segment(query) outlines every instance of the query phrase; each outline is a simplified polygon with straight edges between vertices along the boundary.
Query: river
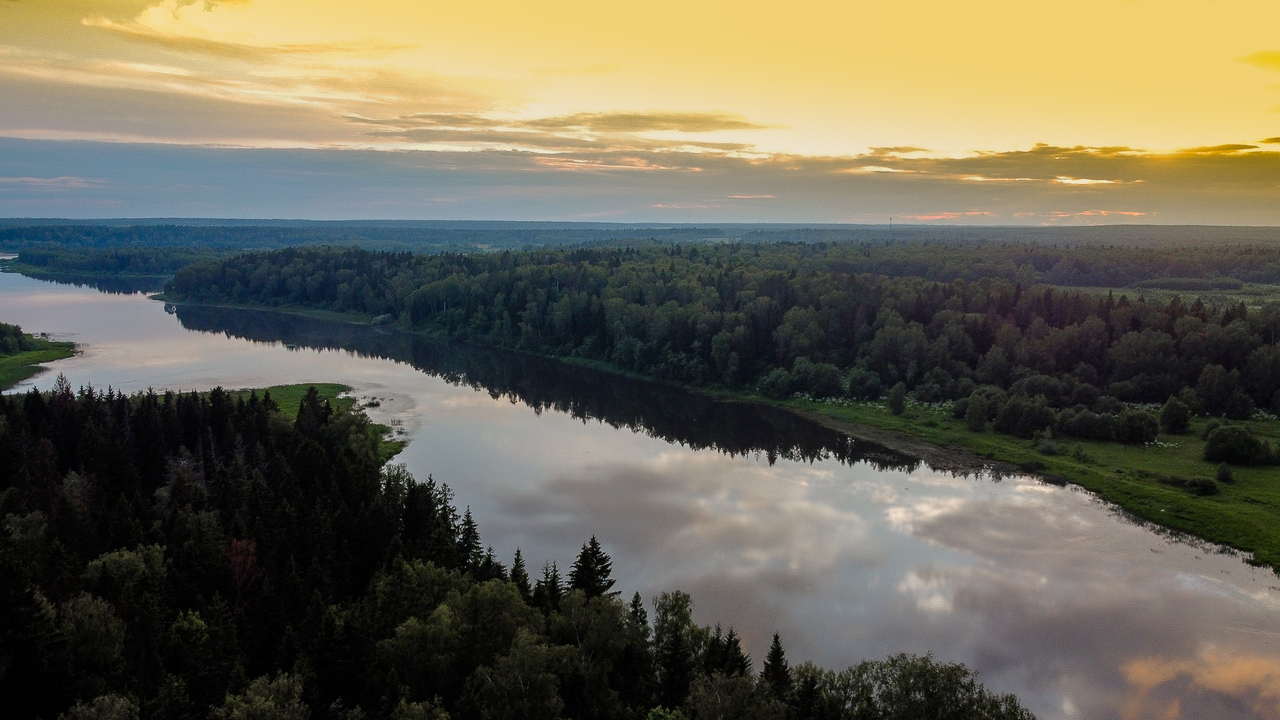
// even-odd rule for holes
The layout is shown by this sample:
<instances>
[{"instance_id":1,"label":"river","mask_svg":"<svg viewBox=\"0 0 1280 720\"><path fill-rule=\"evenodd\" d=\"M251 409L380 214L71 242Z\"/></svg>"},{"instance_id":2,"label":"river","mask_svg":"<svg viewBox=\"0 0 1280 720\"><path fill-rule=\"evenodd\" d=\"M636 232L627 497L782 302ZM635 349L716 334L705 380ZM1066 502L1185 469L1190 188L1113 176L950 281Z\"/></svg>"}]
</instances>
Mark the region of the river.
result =
<instances>
[{"instance_id":1,"label":"river","mask_svg":"<svg viewBox=\"0 0 1280 720\"><path fill-rule=\"evenodd\" d=\"M614 559L614 573L625 596L680 588L694 595L696 621L735 626L753 657L762 659L773 632L780 632L792 664L808 659L833 668L905 650L968 663L992 689L1017 693L1040 718L1280 718L1280 577L1207 546L1184 542L1130 521L1086 492L1021 477L952 476L882 448L861 444L780 411L709 399L526 356L446 345L386 330L263 312L166 307L139 294L109 293L0 273L0 320L79 343L82 351L22 386L50 387L60 372L74 384L122 390L236 388L309 381L350 384L373 418L399 427L411 442L395 461L452 486L459 506L472 508L484 539L507 562L518 545L534 572L546 560L568 567L583 542L595 534Z\"/></svg>"}]
</instances>

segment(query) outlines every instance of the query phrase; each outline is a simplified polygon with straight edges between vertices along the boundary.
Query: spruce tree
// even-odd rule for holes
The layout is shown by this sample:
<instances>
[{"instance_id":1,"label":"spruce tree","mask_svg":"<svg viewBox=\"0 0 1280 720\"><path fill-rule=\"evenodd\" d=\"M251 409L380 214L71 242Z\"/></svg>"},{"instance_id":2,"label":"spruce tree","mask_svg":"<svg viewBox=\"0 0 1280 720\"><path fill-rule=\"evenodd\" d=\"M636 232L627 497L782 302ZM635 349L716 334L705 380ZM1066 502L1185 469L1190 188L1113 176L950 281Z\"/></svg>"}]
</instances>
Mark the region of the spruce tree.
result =
<instances>
[{"instance_id":1,"label":"spruce tree","mask_svg":"<svg viewBox=\"0 0 1280 720\"><path fill-rule=\"evenodd\" d=\"M482 564L483 554L480 537L477 525L468 506L465 511L459 534L458 547L460 558L460 566L464 571L473 572Z\"/></svg>"},{"instance_id":2,"label":"spruce tree","mask_svg":"<svg viewBox=\"0 0 1280 720\"><path fill-rule=\"evenodd\" d=\"M534 587L532 597L533 605L549 615L553 611L559 608L561 598L563 591L563 583L556 563L552 561L544 564L542 578L538 580Z\"/></svg>"},{"instance_id":3,"label":"spruce tree","mask_svg":"<svg viewBox=\"0 0 1280 720\"><path fill-rule=\"evenodd\" d=\"M527 603L531 602L532 598L532 590L529 577L523 559L521 549L517 547L510 573L510 581L515 584L522 598Z\"/></svg>"},{"instance_id":4,"label":"spruce tree","mask_svg":"<svg viewBox=\"0 0 1280 720\"><path fill-rule=\"evenodd\" d=\"M791 678L788 664L779 634L775 633L761 672L761 679L774 697L781 700L786 698L790 690L791 684Z\"/></svg>"},{"instance_id":5,"label":"spruce tree","mask_svg":"<svg viewBox=\"0 0 1280 720\"><path fill-rule=\"evenodd\" d=\"M612 568L611 558L603 550L594 534L589 541L583 545L580 553L569 574L570 588L583 591L588 597L598 597L608 592L616 582L610 577Z\"/></svg>"}]
</instances>

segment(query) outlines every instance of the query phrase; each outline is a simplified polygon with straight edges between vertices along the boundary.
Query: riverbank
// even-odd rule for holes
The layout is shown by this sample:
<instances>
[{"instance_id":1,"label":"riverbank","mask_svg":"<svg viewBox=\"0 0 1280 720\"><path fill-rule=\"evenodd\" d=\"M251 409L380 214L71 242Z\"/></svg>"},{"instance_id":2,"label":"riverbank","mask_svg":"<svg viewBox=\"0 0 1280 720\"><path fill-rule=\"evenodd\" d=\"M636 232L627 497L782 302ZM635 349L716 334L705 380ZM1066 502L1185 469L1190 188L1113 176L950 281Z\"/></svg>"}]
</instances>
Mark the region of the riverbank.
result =
<instances>
[{"instance_id":1,"label":"riverbank","mask_svg":"<svg viewBox=\"0 0 1280 720\"><path fill-rule=\"evenodd\" d=\"M919 458L936 470L961 474L989 471L997 474L1035 474L1055 484L1076 484L1142 521L1251 554L1252 562L1280 570L1280 469L1272 467L1233 467L1234 483L1218 483L1219 494L1207 496L1195 495L1184 487L1186 480L1215 477L1217 466L1202 459L1204 442L1198 436L1209 418L1195 417L1188 435L1161 435L1155 443L1142 446L1060 439L1038 449L1033 442L991 431L971 432L963 420L952 419L949 404L925 405L911 403L900 417L890 413L884 402L816 401L797 397L782 402L747 393L695 387L681 387L725 401L767 404L785 408L828 428ZM244 309L267 310L355 324L370 324L370 317L289 307L240 306ZM567 364L670 385L676 384L647 378L595 360L551 356ZM1273 442L1280 441L1280 425L1273 420L1244 423Z\"/></svg>"},{"instance_id":2,"label":"riverbank","mask_svg":"<svg viewBox=\"0 0 1280 720\"><path fill-rule=\"evenodd\" d=\"M8 390L19 383L45 370L43 364L70 357L75 354L75 344L70 342L58 342L35 337L34 341L43 345L34 350L0 357L0 391Z\"/></svg>"},{"instance_id":3,"label":"riverbank","mask_svg":"<svg viewBox=\"0 0 1280 720\"><path fill-rule=\"evenodd\" d=\"M344 384L332 383L295 383L297 384L278 385L262 388L247 388L228 391L234 399L247 399L252 391L261 395L268 392L282 414L289 419L296 418L302 400L310 388L315 387L322 400L328 400L339 412L345 412L356 406L357 411L361 410L357 398L351 395L353 388ZM378 435L380 459L384 462L391 460L407 446L408 441L400 438L394 429L387 425L370 422L370 430Z\"/></svg>"}]
</instances>

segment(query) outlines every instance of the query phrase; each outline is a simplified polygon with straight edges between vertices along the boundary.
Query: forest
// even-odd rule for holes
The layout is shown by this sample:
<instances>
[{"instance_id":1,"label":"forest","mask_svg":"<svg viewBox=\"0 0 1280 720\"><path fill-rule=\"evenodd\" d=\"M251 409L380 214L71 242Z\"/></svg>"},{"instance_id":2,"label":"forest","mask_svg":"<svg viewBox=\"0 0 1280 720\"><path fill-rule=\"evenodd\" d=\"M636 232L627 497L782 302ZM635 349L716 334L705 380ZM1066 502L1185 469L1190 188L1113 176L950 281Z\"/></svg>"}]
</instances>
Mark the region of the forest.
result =
<instances>
[{"instance_id":1,"label":"forest","mask_svg":"<svg viewBox=\"0 0 1280 720\"><path fill-rule=\"evenodd\" d=\"M333 248L297 248L241 256L184 267L167 286L167 296L178 301L305 308L357 313L430 334L549 355L585 359L641 375L693 386L789 397L911 400L923 403L955 402L956 411L973 416L972 425L1031 439L1045 433L1134 444L1154 442L1164 417L1168 432L1187 430L1175 417L1183 412L1242 420L1280 409L1280 302L1251 310L1242 304L1206 305L1203 301L1092 293L991 276L943 281L860 272L866 249L853 244L780 244L597 248L432 256ZM1222 459L1243 464L1275 463L1275 449L1261 441ZM938 252L933 262L947 268L953 256Z\"/></svg>"},{"instance_id":2,"label":"forest","mask_svg":"<svg viewBox=\"0 0 1280 720\"><path fill-rule=\"evenodd\" d=\"M379 460L380 433L365 416L308 389L293 417L285 417L269 393L143 393L132 396L83 388L77 392L61 377L52 391L0 396L0 655L0 693L8 719L178 720L532 718L621 718L1020 719L1033 717L1013 697L990 692L962 665L907 654L866 661L837 672L789 660L777 635L758 672L733 629L694 623L692 597L675 589L650 599L624 596L602 542L590 537L564 575L553 560L531 571L519 549L508 566L486 549L469 508L459 513L449 487Z\"/></svg>"},{"instance_id":3,"label":"forest","mask_svg":"<svg viewBox=\"0 0 1280 720\"><path fill-rule=\"evenodd\" d=\"M171 275L186 264L245 251L318 246L349 246L375 250L434 254L515 251L539 248L589 248L732 244L745 245L809 244L851 249L831 256L839 272L922 278L944 282L998 277L1012 282L1077 287L1136 287L1194 292L1237 290L1247 284L1280 284L1280 234L1265 228L936 228L910 227L889 231L879 228L838 228L754 229L750 226L650 228L644 227L542 226L535 223L457 223L444 227L342 223L258 225L52 225L0 227L0 251L17 253L20 269L59 273L118 275Z\"/></svg>"}]
</instances>

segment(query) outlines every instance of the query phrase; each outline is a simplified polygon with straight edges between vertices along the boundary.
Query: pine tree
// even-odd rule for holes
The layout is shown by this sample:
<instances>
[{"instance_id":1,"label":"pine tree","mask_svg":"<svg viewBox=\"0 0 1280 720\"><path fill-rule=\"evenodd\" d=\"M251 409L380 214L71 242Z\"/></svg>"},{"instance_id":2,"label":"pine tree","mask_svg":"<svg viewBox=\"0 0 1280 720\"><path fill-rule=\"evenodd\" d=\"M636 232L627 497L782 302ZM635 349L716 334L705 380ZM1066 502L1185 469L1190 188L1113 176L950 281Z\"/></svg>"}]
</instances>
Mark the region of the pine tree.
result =
<instances>
[{"instance_id":1,"label":"pine tree","mask_svg":"<svg viewBox=\"0 0 1280 720\"><path fill-rule=\"evenodd\" d=\"M505 566L497 559L492 547L490 545L486 550L482 558L473 573L476 579L482 582L495 579L502 580L508 580Z\"/></svg>"},{"instance_id":2,"label":"pine tree","mask_svg":"<svg viewBox=\"0 0 1280 720\"><path fill-rule=\"evenodd\" d=\"M775 633L761 672L761 679L774 697L781 700L786 698L790 690L791 684L791 678L784 650L778 633Z\"/></svg>"},{"instance_id":3,"label":"pine tree","mask_svg":"<svg viewBox=\"0 0 1280 720\"><path fill-rule=\"evenodd\" d=\"M483 559L482 547L477 525L474 520L468 505L465 511L459 535L458 546L462 569L469 572L478 569Z\"/></svg>"},{"instance_id":4,"label":"pine tree","mask_svg":"<svg viewBox=\"0 0 1280 720\"><path fill-rule=\"evenodd\" d=\"M528 603L532 601L532 589L520 548L517 547L510 573L510 580L517 588L525 602Z\"/></svg>"},{"instance_id":5,"label":"pine tree","mask_svg":"<svg viewBox=\"0 0 1280 720\"><path fill-rule=\"evenodd\" d=\"M533 605L539 608L547 615L559 608L561 598L563 591L563 583L556 563L552 561L543 565L543 577L538 580L534 587L532 597Z\"/></svg>"},{"instance_id":6,"label":"pine tree","mask_svg":"<svg viewBox=\"0 0 1280 720\"><path fill-rule=\"evenodd\" d=\"M594 534L589 541L583 545L580 553L569 574L570 588L583 591L588 597L602 596L612 588L616 581L610 577L612 568L611 558L603 550Z\"/></svg>"}]
</instances>

